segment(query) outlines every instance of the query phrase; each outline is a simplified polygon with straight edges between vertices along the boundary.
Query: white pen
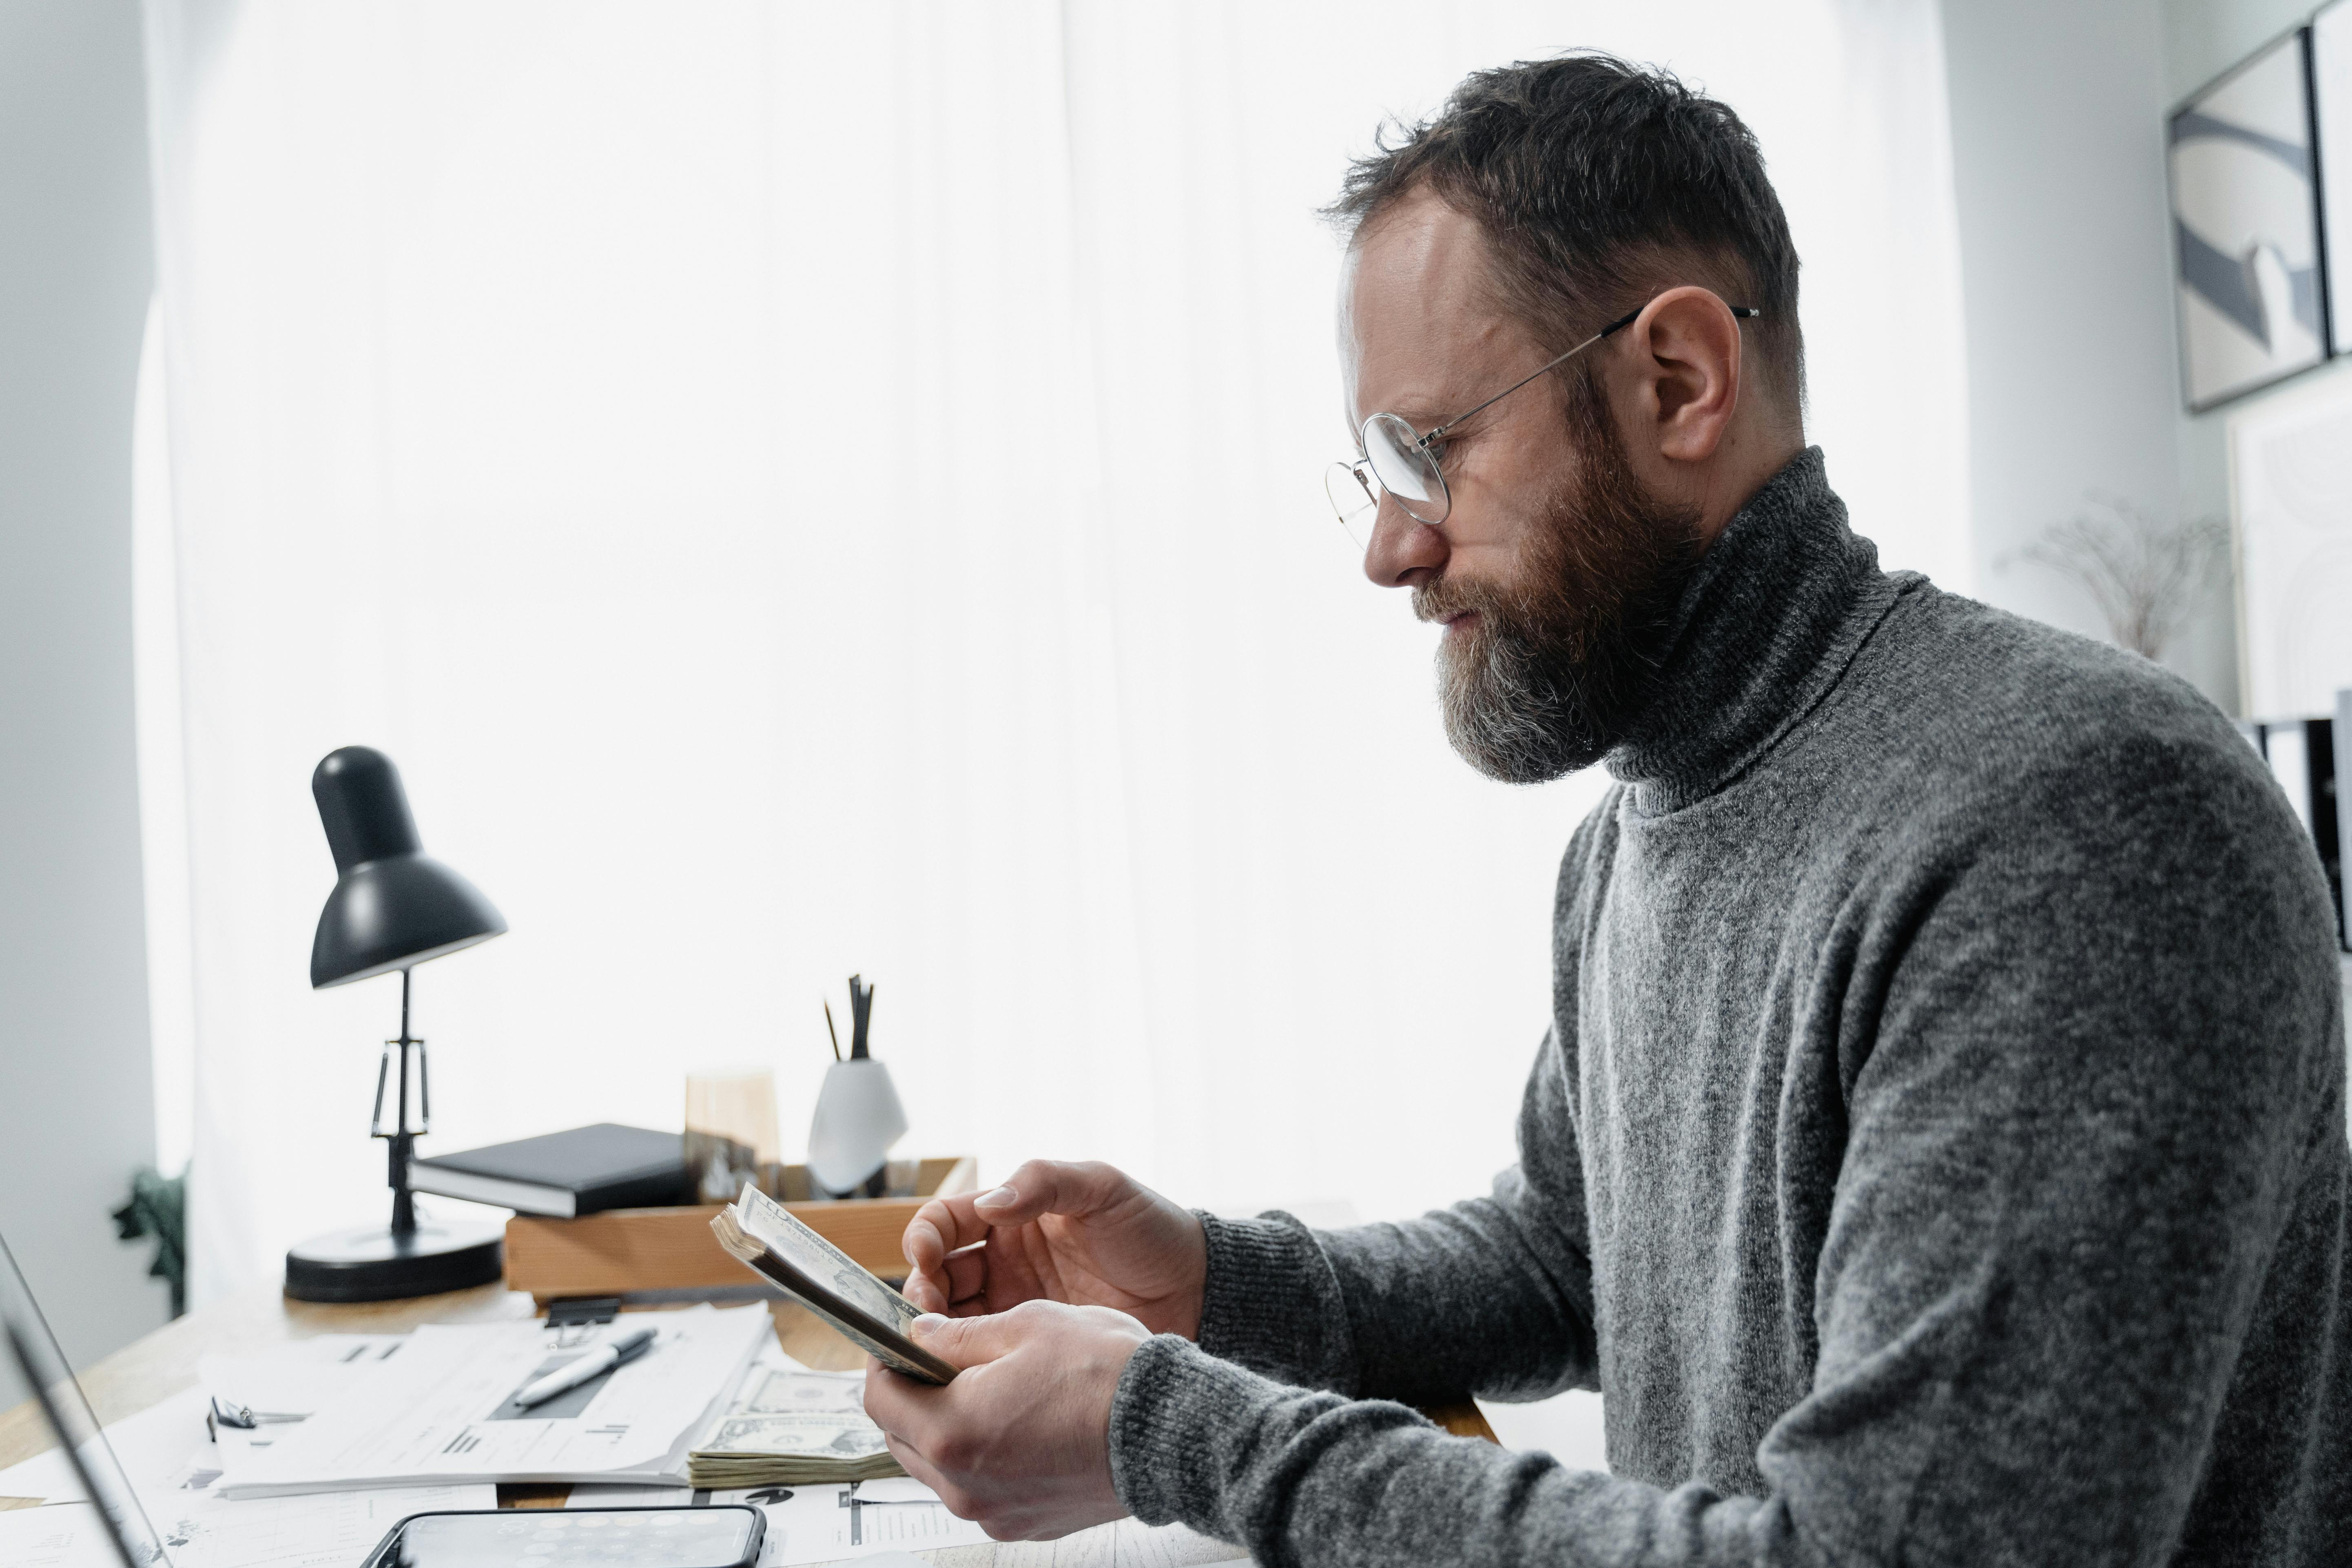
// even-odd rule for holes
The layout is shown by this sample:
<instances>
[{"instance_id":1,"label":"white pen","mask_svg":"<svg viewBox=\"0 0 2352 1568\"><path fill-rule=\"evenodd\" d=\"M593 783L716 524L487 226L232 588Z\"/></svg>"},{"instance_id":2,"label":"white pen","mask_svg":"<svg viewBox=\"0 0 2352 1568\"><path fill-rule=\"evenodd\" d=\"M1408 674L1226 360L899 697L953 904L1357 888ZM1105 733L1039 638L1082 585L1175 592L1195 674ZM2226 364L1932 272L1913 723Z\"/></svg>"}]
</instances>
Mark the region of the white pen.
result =
<instances>
[{"instance_id":1,"label":"white pen","mask_svg":"<svg viewBox=\"0 0 2352 1568\"><path fill-rule=\"evenodd\" d=\"M652 1344L656 1331L650 1326L606 1342L525 1387L514 1399L518 1407L530 1408L642 1354Z\"/></svg>"}]
</instances>

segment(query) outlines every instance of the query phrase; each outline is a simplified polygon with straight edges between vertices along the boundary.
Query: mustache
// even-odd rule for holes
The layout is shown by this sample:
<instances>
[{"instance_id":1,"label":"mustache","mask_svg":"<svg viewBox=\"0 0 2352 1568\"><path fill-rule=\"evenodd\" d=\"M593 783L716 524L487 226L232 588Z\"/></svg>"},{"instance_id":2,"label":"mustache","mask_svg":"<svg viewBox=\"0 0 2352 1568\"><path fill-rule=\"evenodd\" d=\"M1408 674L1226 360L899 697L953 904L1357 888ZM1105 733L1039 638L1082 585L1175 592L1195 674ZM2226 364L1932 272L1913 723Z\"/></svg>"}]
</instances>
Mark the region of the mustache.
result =
<instances>
[{"instance_id":1,"label":"mustache","mask_svg":"<svg viewBox=\"0 0 2352 1568\"><path fill-rule=\"evenodd\" d=\"M1495 613L1505 608L1504 596L1491 585L1442 576L1413 587L1412 597L1412 610L1417 619L1426 624L1446 620L1466 612L1479 612L1487 618L1494 618Z\"/></svg>"}]
</instances>

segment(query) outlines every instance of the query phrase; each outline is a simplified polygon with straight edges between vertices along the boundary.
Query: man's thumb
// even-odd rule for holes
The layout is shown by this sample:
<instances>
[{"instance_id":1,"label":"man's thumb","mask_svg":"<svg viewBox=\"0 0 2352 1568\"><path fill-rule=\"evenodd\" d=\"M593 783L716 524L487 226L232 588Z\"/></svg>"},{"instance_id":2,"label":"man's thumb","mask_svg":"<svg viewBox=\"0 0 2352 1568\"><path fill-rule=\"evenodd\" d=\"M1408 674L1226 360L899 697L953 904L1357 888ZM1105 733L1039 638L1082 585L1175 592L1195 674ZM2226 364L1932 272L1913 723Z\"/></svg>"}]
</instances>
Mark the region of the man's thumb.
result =
<instances>
[{"instance_id":1,"label":"man's thumb","mask_svg":"<svg viewBox=\"0 0 2352 1568\"><path fill-rule=\"evenodd\" d=\"M1004 1184L974 1200L978 1218L996 1227L1028 1223L1047 1213L1074 1217L1092 1214L1111 1206L1135 1189L1132 1181L1113 1166L1097 1162L1070 1163L1033 1160L1017 1168Z\"/></svg>"},{"instance_id":2,"label":"man's thumb","mask_svg":"<svg viewBox=\"0 0 2352 1568\"><path fill-rule=\"evenodd\" d=\"M1014 1321L1015 1312L958 1318L925 1313L911 1324L913 1340L923 1349L940 1357L960 1371L1001 1358L1015 1347L1024 1332Z\"/></svg>"}]
</instances>

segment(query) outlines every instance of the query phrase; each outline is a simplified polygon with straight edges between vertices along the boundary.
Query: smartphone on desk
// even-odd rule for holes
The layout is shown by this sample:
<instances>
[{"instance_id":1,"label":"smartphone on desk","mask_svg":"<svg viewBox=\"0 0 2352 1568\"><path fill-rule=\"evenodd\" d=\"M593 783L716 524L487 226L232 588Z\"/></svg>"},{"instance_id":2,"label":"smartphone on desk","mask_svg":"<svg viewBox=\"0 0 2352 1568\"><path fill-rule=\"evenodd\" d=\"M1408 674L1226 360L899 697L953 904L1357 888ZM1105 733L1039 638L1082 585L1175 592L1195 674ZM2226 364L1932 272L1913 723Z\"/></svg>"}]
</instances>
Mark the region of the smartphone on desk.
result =
<instances>
[{"instance_id":1,"label":"smartphone on desk","mask_svg":"<svg viewBox=\"0 0 2352 1568\"><path fill-rule=\"evenodd\" d=\"M752 1568L759 1558L766 1521L760 1508L735 1505L604 1509L453 1510L414 1514L399 1521L364 1561L361 1568Z\"/></svg>"}]
</instances>

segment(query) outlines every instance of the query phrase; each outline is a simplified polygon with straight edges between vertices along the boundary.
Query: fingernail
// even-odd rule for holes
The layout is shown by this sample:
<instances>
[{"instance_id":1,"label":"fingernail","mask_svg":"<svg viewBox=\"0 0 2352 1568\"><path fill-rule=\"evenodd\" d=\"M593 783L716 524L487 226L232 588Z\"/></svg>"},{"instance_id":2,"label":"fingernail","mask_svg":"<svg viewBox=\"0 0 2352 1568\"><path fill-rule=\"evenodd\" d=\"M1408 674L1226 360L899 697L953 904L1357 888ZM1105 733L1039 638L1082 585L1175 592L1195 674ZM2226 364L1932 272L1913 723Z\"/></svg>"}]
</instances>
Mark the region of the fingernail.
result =
<instances>
[{"instance_id":1,"label":"fingernail","mask_svg":"<svg viewBox=\"0 0 2352 1568\"><path fill-rule=\"evenodd\" d=\"M911 1327L919 1335L927 1336L935 1331L948 1321L943 1315L935 1313L923 1313L914 1320Z\"/></svg>"},{"instance_id":2,"label":"fingernail","mask_svg":"<svg viewBox=\"0 0 2352 1568\"><path fill-rule=\"evenodd\" d=\"M1002 1185L976 1199L976 1205L1006 1206L1017 1202L1018 1194L1015 1189L1009 1185Z\"/></svg>"}]
</instances>

